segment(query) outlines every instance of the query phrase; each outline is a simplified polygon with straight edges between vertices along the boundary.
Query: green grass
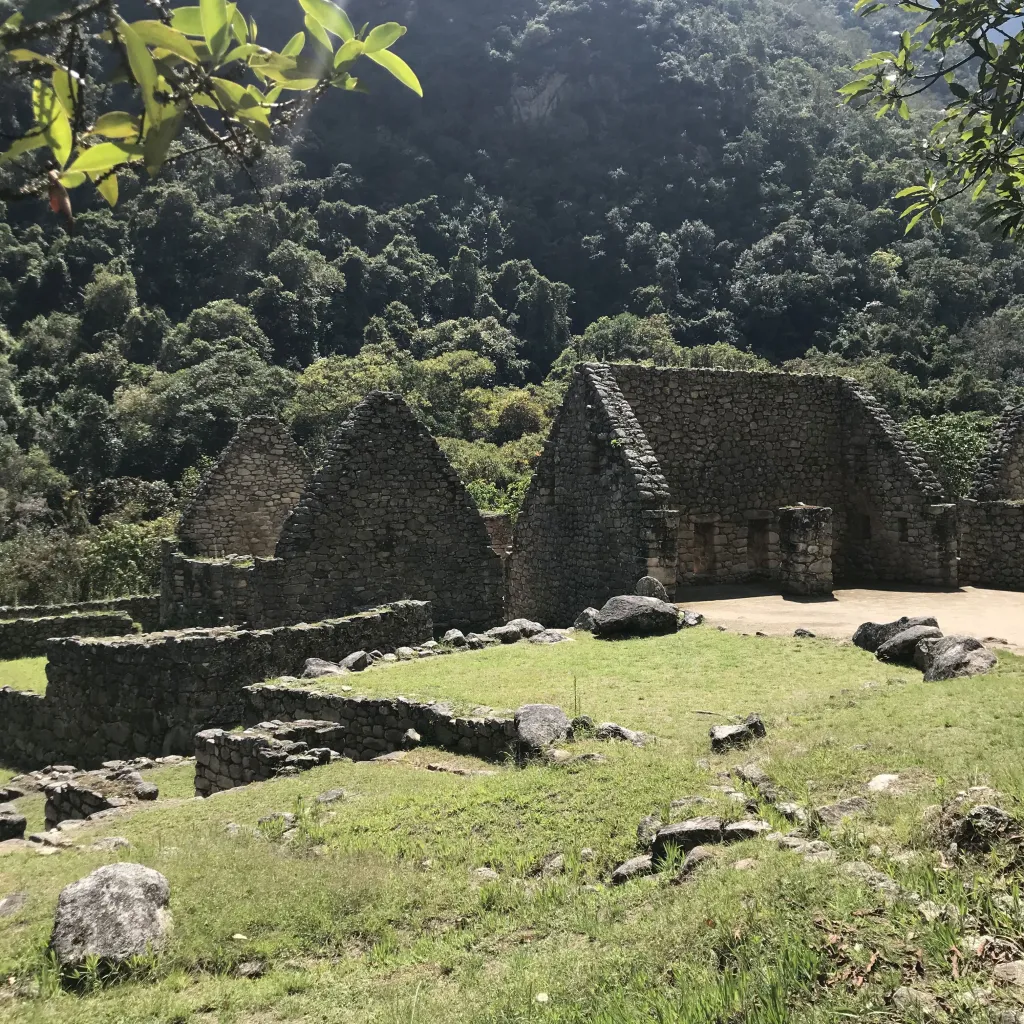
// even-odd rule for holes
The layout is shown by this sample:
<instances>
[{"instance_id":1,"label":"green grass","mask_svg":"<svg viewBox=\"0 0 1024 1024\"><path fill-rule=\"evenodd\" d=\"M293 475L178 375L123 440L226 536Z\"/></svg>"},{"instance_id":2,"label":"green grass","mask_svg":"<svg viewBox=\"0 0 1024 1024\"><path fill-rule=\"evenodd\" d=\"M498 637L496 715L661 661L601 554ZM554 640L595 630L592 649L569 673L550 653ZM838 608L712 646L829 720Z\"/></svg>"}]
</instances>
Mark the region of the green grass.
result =
<instances>
[{"instance_id":1,"label":"green grass","mask_svg":"<svg viewBox=\"0 0 1024 1024\"><path fill-rule=\"evenodd\" d=\"M7 686L16 690L37 692L42 694L46 692L47 682L45 671L47 657L25 658L0 662L0 687Z\"/></svg>"},{"instance_id":2,"label":"green grass","mask_svg":"<svg viewBox=\"0 0 1024 1024\"><path fill-rule=\"evenodd\" d=\"M124 857L160 869L171 882L176 931L147 978L81 995L61 993L46 968L45 946L59 888L114 856L77 849L51 857L0 856L0 892L27 891L29 904L0 923L0 975L15 978L0 1013L9 1024L63 1022L396 1022L612 1024L880 1020L912 1020L884 1004L890 991L909 978L949 1000L984 978L978 966L961 956L955 978L949 948L966 930L1016 936L1024 924L1014 904L999 910L989 897L1010 891L1017 875L995 859L947 872L922 823L922 810L981 780L1002 789L1009 807L1024 793L1019 754L1024 738L1024 659L1002 654L997 672L980 679L924 684L918 672L881 665L862 651L826 641L744 637L700 628L664 638L608 644L588 638L547 648L527 644L375 669L343 681L360 693L449 698L461 705L511 709L524 702L551 701L586 713L653 733L658 741L643 749L588 741L576 749L605 752L609 763L500 769L494 776L463 778L421 770L423 759L456 760L452 755L423 751L402 764L340 763L299 776L199 800L147 808L129 819L88 827L89 833L124 835L134 846ZM812 865L760 842L724 850L719 866L678 887L665 874L612 889L603 884L612 866L636 853L635 824L652 811L667 819L670 800L695 793L712 797L724 813L738 814L714 789L716 773L755 757L800 798L815 803L862 791L864 781L882 771L902 771L915 785L907 796L878 798L871 812L828 836L844 860L869 860L929 898L974 914L976 923L926 922L906 899L886 909L877 894L833 865ZM707 727L721 719L697 712L743 715L761 712L770 736L745 754L709 755ZM270 810L300 810L300 837L293 844L259 834L227 835L227 821L251 827ZM161 796L187 797L191 773L181 768L161 771ZM534 874L544 855L564 853L568 871L551 881ZM311 810L314 794L340 786L351 796L320 815ZM235 965L256 959L267 963L267 976L254 981L234 977ZM500 881L478 883L470 871L484 865L499 871ZM756 857L753 871L730 869L742 857ZM977 1010L960 1013L958 1020L987 1019Z\"/></svg>"}]
</instances>

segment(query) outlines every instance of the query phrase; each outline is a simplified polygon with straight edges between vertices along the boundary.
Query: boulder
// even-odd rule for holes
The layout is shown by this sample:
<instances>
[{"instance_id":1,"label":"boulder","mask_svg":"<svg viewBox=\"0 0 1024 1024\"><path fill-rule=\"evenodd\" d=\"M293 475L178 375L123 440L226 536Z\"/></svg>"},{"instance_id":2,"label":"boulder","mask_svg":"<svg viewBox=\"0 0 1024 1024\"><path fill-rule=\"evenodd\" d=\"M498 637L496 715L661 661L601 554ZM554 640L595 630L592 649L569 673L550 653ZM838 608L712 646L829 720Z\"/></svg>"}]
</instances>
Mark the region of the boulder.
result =
<instances>
[{"instance_id":1,"label":"boulder","mask_svg":"<svg viewBox=\"0 0 1024 1024\"><path fill-rule=\"evenodd\" d=\"M140 801L152 801L157 799L159 795L158 787L153 783L145 781L141 781L133 788L133 794L134 798Z\"/></svg>"},{"instance_id":2,"label":"boulder","mask_svg":"<svg viewBox=\"0 0 1024 1024\"><path fill-rule=\"evenodd\" d=\"M598 725L595 734L595 738L601 740L620 740L638 746L644 746L649 738L645 733L634 731L612 722L607 722Z\"/></svg>"},{"instance_id":3,"label":"boulder","mask_svg":"<svg viewBox=\"0 0 1024 1024\"><path fill-rule=\"evenodd\" d=\"M727 842L735 842L758 838L763 834L771 832L771 827L768 823L758 819L745 819L727 824L723 830L723 839Z\"/></svg>"},{"instance_id":4,"label":"boulder","mask_svg":"<svg viewBox=\"0 0 1024 1024\"><path fill-rule=\"evenodd\" d=\"M598 608L588 607L581 612L574 621L574 628L579 631L586 632L593 632L595 628L599 612Z\"/></svg>"},{"instance_id":5,"label":"boulder","mask_svg":"<svg viewBox=\"0 0 1024 1024\"><path fill-rule=\"evenodd\" d=\"M703 614L694 612L689 610L683 610L678 613L679 628L692 628L703 624L704 620Z\"/></svg>"},{"instance_id":6,"label":"boulder","mask_svg":"<svg viewBox=\"0 0 1024 1024\"><path fill-rule=\"evenodd\" d=\"M563 633L555 630L548 630L546 629L534 634L529 637L529 642L533 644L544 645L554 644L569 641L570 637Z\"/></svg>"},{"instance_id":7,"label":"boulder","mask_svg":"<svg viewBox=\"0 0 1024 1024\"><path fill-rule=\"evenodd\" d=\"M669 596L663 584L656 578L652 576L644 576L637 581L635 588L635 594L641 596L652 597L664 602L669 602Z\"/></svg>"},{"instance_id":8,"label":"boulder","mask_svg":"<svg viewBox=\"0 0 1024 1024\"><path fill-rule=\"evenodd\" d=\"M679 884L694 874L697 870L714 862L716 855L714 851L702 846L697 846L689 851L679 872L673 881L675 884Z\"/></svg>"},{"instance_id":9,"label":"boulder","mask_svg":"<svg viewBox=\"0 0 1024 1024\"><path fill-rule=\"evenodd\" d=\"M357 672L365 670L371 664L369 656L366 651L360 650L350 654L340 662L340 667L346 671Z\"/></svg>"},{"instance_id":10,"label":"boulder","mask_svg":"<svg viewBox=\"0 0 1024 1024\"><path fill-rule=\"evenodd\" d=\"M316 658L311 658L306 660L301 678L309 679L342 674L343 671L340 665Z\"/></svg>"},{"instance_id":11,"label":"boulder","mask_svg":"<svg viewBox=\"0 0 1024 1024\"><path fill-rule=\"evenodd\" d=\"M599 612L594 627L594 635L601 638L622 638L669 634L678 631L678 610L672 605L653 597L624 595L610 598Z\"/></svg>"},{"instance_id":12,"label":"boulder","mask_svg":"<svg viewBox=\"0 0 1024 1024\"><path fill-rule=\"evenodd\" d=\"M417 660L418 656L417 652L413 649L407 646L398 647L395 653L399 661Z\"/></svg>"},{"instance_id":13,"label":"boulder","mask_svg":"<svg viewBox=\"0 0 1024 1024\"><path fill-rule=\"evenodd\" d=\"M794 631L793 636L797 638L815 638L817 634L805 628L800 627Z\"/></svg>"},{"instance_id":14,"label":"boulder","mask_svg":"<svg viewBox=\"0 0 1024 1024\"><path fill-rule=\"evenodd\" d=\"M503 644L511 644L517 642L524 637L519 627L509 624L506 625L492 628L487 631L485 635Z\"/></svg>"},{"instance_id":15,"label":"boulder","mask_svg":"<svg viewBox=\"0 0 1024 1024\"><path fill-rule=\"evenodd\" d=\"M924 638L917 643L913 656L914 664L923 671L925 681L938 681L983 674L995 667L998 658L977 639L966 635L952 635L940 637Z\"/></svg>"},{"instance_id":16,"label":"boulder","mask_svg":"<svg viewBox=\"0 0 1024 1024\"><path fill-rule=\"evenodd\" d=\"M643 849L650 849L651 846L657 833L665 824L655 815L647 815L639 821L637 828L637 841L639 846Z\"/></svg>"},{"instance_id":17,"label":"boulder","mask_svg":"<svg viewBox=\"0 0 1024 1024\"><path fill-rule=\"evenodd\" d=\"M657 831L652 844L652 857L655 864L665 860L670 849L676 848L685 854L696 847L721 843L723 839L723 822L717 817L698 817L663 827Z\"/></svg>"},{"instance_id":18,"label":"boulder","mask_svg":"<svg viewBox=\"0 0 1024 1024\"><path fill-rule=\"evenodd\" d=\"M516 618L508 622L506 626L517 628L522 638L528 639L546 631L544 626L537 622L524 618Z\"/></svg>"},{"instance_id":19,"label":"boulder","mask_svg":"<svg viewBox=\"0 0 1024 1024\"><path fill-rule=\"evenodd\" d=\"M90 957L95 957L106 966L115 966L134 956L140 956L161 947L171 927L171 916L168 908L170 888L167 878L155 871L140 864L118 863L100 867L84 878L65 887L59 895L50 944L58 963L65 969L81 965Z\"/></svg>"},{"instance_id":20,"label":"boulder","mask_svg":"<svg viewBox=\"0 0 1024 1024\"><path fill-rule=\"evenodd\" d=\"M732 748L745 746L757 738L762 738L766 736L766 729L762 720L758 714L751 714L740 724L713 726L709 731L712 750L718 754Z\"/></svg>"},{"instance_id":21,"label":"boulder","mask_svg":"<svg viewBox=\"0 0 1024 1024\"><path fill-rule=\"evenodd\" d=\"M652 855L646 854L631 859L616 867L611 875L611 883L615 885L622 884L634 878L649 875L653 872Z\"/></svg>"},{"instance_id":22,"label":"boulder","mask_svg":"<svg viewBox=\"0 0 1024 1024\"><path fill-rule=\"evenodd\" d=\"M450 629L443 635L442 642L452 647L465 647L467 643L466 638L462 631L455 629Z\"/></svg>"},{"instance_id":23,"label":"boulder","mask_svg":"<svg viewBox=\"0 0 1024 1024\"><path fill-rule=\"evenodd\" d=\"M522 706L515 711L514 720L518 742L529 751L539 751L558 741L566 739L571 733L571 722L563 710L557 706L540 704Z\"/></svg>"},{"instance_id":24,"label":"boulder","mask_svg":"<svg viewBox=\"0 0 1024 1024\"><path fill-rule=\"evenodd\" d=\"M24 839L27 823L26 816L19 814L13 807L8 810L0 810L0 842L15 839Z\"/></svg>"},{"instance_id":25,"label":"boulder","mask_svg":"<svg viewBox=\"0 0 1024 1024\"><path fill-rule=\"evenodd\" d=\"M896 634L879 646L876 652L876 658L880 661L891 663L912 664L916 646L922 639L943 637L941 632L936 626L922 625L914 625Z\"/></svg>"},{"instance_id":26,"label":"boulder","mask_svg":"<svg viewBox=\"0 0 1024 1024\"><path fill-rule=\"evenodd\" d=\"M1024 841L1024 830L1016 819L1001 808L991 805L982 804L974 807L962 815L957 814L943 819L940 825L940 834L962 850L981 853L988 852L995 845L1002 842L1018 844Z\"/></svg>"},{"instance_id":27,"label":"boulder","mask_svg":"<svg viewBox=\"0 0 1024 1024\"><path fill-rule=\"evenodd\" d=\"M484 648L498 645L499 641L495 638L484 634L471 633L466 636L466 643L468 648L472 650L479 650Z\"/></svg>"},{"instance_id":28,"label":"boulder","mask_svg":"<svg viewBox=\"0 0 1024 1024\"><path fill-rule=\"evenodd\" d=\"M855 796L816 808L816 813L818 817L824 824L833 827L839 824L843 818L853 815L866 812L870 807L869 801L865 797Z\"/></svg>"},{"instance_id":29,"label":"boulder","mask_svg":"<svg viewBox=\"0 0 1024 1024\"><path fill-rule=\"evenodd\" d=\"M937 628L938 624L934 618L928 617L901 617L900 619L886 623L865 622L859 626L853 636L853 643L857 646L872 653L876 652L880 646L893 637L907 629L914 626L931 626Z\"/></svg>"}]
</instances>

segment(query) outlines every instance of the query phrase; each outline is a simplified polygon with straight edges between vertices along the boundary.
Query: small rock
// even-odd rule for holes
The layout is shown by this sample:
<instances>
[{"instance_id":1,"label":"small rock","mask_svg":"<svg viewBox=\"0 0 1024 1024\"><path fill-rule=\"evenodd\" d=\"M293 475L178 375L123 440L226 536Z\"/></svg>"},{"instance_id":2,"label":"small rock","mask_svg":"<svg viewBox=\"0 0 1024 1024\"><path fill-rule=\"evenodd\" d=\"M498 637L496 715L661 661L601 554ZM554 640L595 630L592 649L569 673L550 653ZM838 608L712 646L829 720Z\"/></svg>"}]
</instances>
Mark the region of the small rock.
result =
<instances>
[{"instance_id":1,"label":"small rock","mask_svg":"<svg viewBox=\"0 0 1024 1024\"><path fill-rule=\"evenodd\" d=\"M114 965L161 947L170 928L171 918L168 908L170 887L166 877L140 864L118 863L100 867L84 878L65 887L59 895L50 945L61 968L83 965L89 957Z\"/></svg>"},{"instance_id":2,"label":"small rock","mask_svg":"<svg viewBox=\"0 0 1024 1024\"><path fill-rule=\"evenodd\" d=\"M27 824L27 817L11 810L0 814L0 842L15 839L20 839L24 837Z\"/></svg>"},{"instance_id":3,"label":"small rock","mask_svg":"<svg viewBox=\"0 0 1024 1024\"><path fill-rule=\"evenodd\" d=\"M597 740L619 740L631 743L636 746L644 746L649 740L645 733L634 731L612 722L599 724L594 735Z\"/></svg>"},{"instance_id":4,"label":"small rock","mask_svg":"<svg viewBox=\"0 0 1024 1024\"><path fill-rule=\"evenodd\" d=\"M340 667L346 671L359 672L364 670L369 667L370 663L369 655L363 649L350 654L340 662Z\"/></svg>"},{"instance_id":5,"label":"small rock","mask_svg":"<svg viewBox=\"0 0 1024 1024\"><path fill-rule=\"evenodd\" d=\"M652 576L644 576L637 581L635 588L635 594L641 596L655 598L663 602L669 602L669 596L664 586L659 580Z\"/></svg>"},{"instance_id":6,"label":"small rock","mask_svg":"<svg viewBox=\"0 0 1024 1024\"><path fill-rule=\"evenodd\" d=\"M316 658L312 658L305 660L302 678L307 679L342 674L343 671L340 665Z\"/></svg>"},{"instance_id":7,"label":"small rock","mask_svg":"<svg viewBox=\"0 0 1024 1024\"><path fill-rule=\"evenodd\" d=\"M681 610L678 617L679 628L691 628L702 625L704 621L703 614L694 612L690 610Z\"/></svg>"},{"instance_id":8,"label":"small rock","mask_svg":"<svg viewBox=\"0 0 1024 1024\"><path fill-rule=\"evenodd\" d=\"M159 795L159 791L157 786L149 782L140 782L134 787L133 794L136 799L142 801L153 801L157 799Z\"/></svg>"},{"instance_id":9,"label":"small rock","mask_svg":"<svg viewBox=\"0 0 1024 1024\"><path fill-rule=\"evenodd\" d=\"M929 992L904 986L896 989L892 996L892 1003L901 1011L918 1014L927 1017L937 1016L941 1011L937 998Z\"/></svg>"},{"instance_id":10,"label":"small rock","mask_svg":"<svg viewBox=\"0 0 1024 1024\"><path fill-rule=\"evenodd\" d=\"M529 751L539 751L556 742L568 738L571 727L571 722L563 710L557 706L540 704L522 706L515 711L514 720L518 742Z\"/></svg>"},{"instance_id":11,"label":"small rock","mask_svg":"<svg viewBox=\"0 0 1024 1024\"><path fill-rule=\"evenodd\" d=\"M754 839L771 832L771 826L766 822L755 819L745 819L727 824L723 830L723 837L726 842L734 842Z\"/></svg>"},{"instance_id":12,"label":"small rock","mask_svg":"<svg viewBox=\"0 0 1024 1024\"><path fill-rule=\"evenodd\" d=\"M815 638L816 634L813 632L804 628L797 628L794 632L793 636L799 638Z\"/></svg>"},{"instance_id":13,"label":"small rock","mask_svg":"<svg viewBox=\"0 0 1024 1024\"><path fill-rule=\"evenodd\" d=\"M399 661L415 660L418 656L415 650L414 651L411 647L404 646L397 648L395 653Z\"/></svg>"},{"instance_id":14,"label":"small rock","mask_svg":"<svg viewBox=\"0 0 1024 1024\"><path fill-rule=\"evenodd\" d=\"M879 774L872 778L867 784L868 791L878 793L891 792L899 781L899 774Z\"/></svg>"},{"instance_id":15,"label":"small rock","mask_svg":"<svg viewBox=\"0 0 1024 1024\"><path fill-rule=\"evenodd\" d=\"M394 663L398 661L398 656L394 653L385 653L381 659L382 662L387 663Z\"/></svg>"},{"instance_id":16,"label":"small rock","mask_svg":"<svg viewBox=\"0 0 1024 1024\"><path fill-rule=\"evenodd\" d=\"M288 812L272 812L272 813L258 819L258 825L282 824L286 828L292 828L296 826L297 822L297 818L295 814Z\"/></svg>"},{"instance_id":17,"label":"small rock","mask_svg":"<svg viewBox=\"0 0 1024 1024\"><path fill-rule=\"evenodd\" d=\"M853 643L857 646L872 653L876 653L880 646L893 637L911 627L918 626L938 627L938 623L934 618L926 617L903 617L892 622L886 623L867 622L860 625L853 636Z\"/></svg>"},{"instance_id":18,"label":"small rock","mask_svg":"<svg viewBox=\"0 0 1024 1024\"><path fill-rule=\"evenodd\" d=\"M658 831L664 824L656 815L648 815L641 819L637 827L637 837L638 845L643 849L649 849L651 846Z\"/></svg>"},{"instance_id":19,"label":"small rock","mask_svg":"<svg viewBox=\"0 0 1024 1024\"><path fill-rule=\"evenodd\" d=\"M237 965L234 970L234 975L240 978L255 979L262 977L266 971L266 965L260 961L247 961Z\"/></svg>"},{"instance_id":20,"label":"small rock","mask_svg":"<svg viewBox=\"0 0 1024 1024\"><path fill-rule=\"evenodd\" d=\"M595 752L589 752L579 755L573 759L573 763L590 763L601 764L608 763L608 759L605 755Z\"/></svg>"},{"instance_id":21,"label":"small rock","mask_svg":"<svg viewBox=\"0 0 1024 1024\"><path fill-rule=\"evenodd\" d=\"M987 853L997 842L1011 842L1020 843L1024 838L1021 827L1014 817L1000 808L984 803L970 809L966 814L953 816L952 820L944 819L940 824L940 830L945 838L962 850Z\"/></svg>"},{"instance_id":22,"label":"small rock","mask_svg":"<svg viewBox=\"0 0 1024 1024\"><path fill-rule=\"evenodd\" d=\"M345 790L341 789L332 789L319 794L314 799L317 804L327 805L334 804L347 798L347 794Z\"/></svg>"},{"instance_id":23,"label":"small rock","mask_svg":"<svg viewBox=\"0 0 1024 1024\"><path fill-rule=\"evenodd\" d=\"M556 630L545 630L530 637L529 642L533 644L543 645L547 645L565 642L569 642L573 639L564 633Z\"/></svg>"},{"instance_id":24,"label":"small rock","mask_svg":"<svg viewBox=\"0 0 1024 1024\"><path fill-rule=\"evenodd\" d=\"M593 719L587 715L581 715L572 719L571 725L573 736L587 735L593 733L595 729L595 725Z\"/></svg>"},{"instance_id":25,"label":"small rock","mask_svg":"<svg viewBox=\"0 0 1024 1024\"><path fill-rule=\"evenodd\" d=\"M949 905L940 905L928 900L924 900L917 905L917 910L926 922L931 923L947 916L950 909Z\"/></svg>"},{"instance_id":26,"label":"small rock","mask_svg":"<svg viewBox=\"0 0 1024 1024\"><path fill-rule=\"evenodd\" d=\"M854 796L836 802L832 804L818 807L816 811L818 818L827 825L833 827L839 824L842 819L849 816L867 811L870 807L869 801L863 797Z\"/></svg>"},{"instance_id":27,"label":"small rock","mask_svg":"<svg viewBox=\"0 0 1024 1024\"><path fill-rule=\"evenodd\" d=\"M442 642L452 647L462 648L466 646L466 638L462 631L455 629L450 629L443 635Z\"/></svg>"},{"instance_id":28,"label":"small rock","mask_svg":"<svg viewBox=\"0 0 1024 1024\"><path fill-rule=\"evenodd\" d=\"M124 837L113 836L109 837L101 837L95 840L89 847L90 850L100 852L112 852L123 849L127 849L131 846L130 842Z\"/></svg>"},{"instance_id":29,"label":"small rock","mask_svg":"<svg viewBox=\"0 0 1024 1024\"><path fill-rule=\"evenodd\" d=\"M388 763L405 761L408 757L408 751L404 750L395 750L377 756L371 759L373 762Z\"/></svg>"},{"instance_id":30,"label":"small rock","mask_svg":"<svg viewBox=\"0 0 1024 1024\"><path fill-rule=\"evenodd\" d=\"M584 862L589 862L594 860L596 856L595 851L589 847L580 848L579 855L579 859Z\"/></svg>"},{"instance_id":31,"label":"small rock","mask_svg":"<svg viewBox=\"0 0 1024 1024\"><path fill-rule=\"evenodd\" d=\"M576 760L570 752L559 748L549 748L544 750L544 758L552 764L564 764Z\"/></svg>"},{"instance_id":32,"label":"small rock","mask_svg":"<svg viewBox=\"0 0 1024 1024\"><path fill-rule=\"evenodd\" d=\"M736 861L733 865L733 868L738 871L744 871L754 869L758 862L756 858L747 858Z\"/></svg>"},{"instance_id":33,"label":"small rock","mask_svg":"<svg viewBox=\"0 0 1024 1024\"><path fill-rule=\"evenodd\" d=\"M867 862L856 861L843 864L844 872L866 883L880 892L894 896L898 894L899 888L889 876L879 871Z\"/></svg>"},{"instance_id":34,"label":"small rock","mask_svg":"<svg viewBox=\"0 0 1024 1024\"><path fill-rule=\"evenodd\" d=\"M599 610L592 607L588 607L581 612L574 621L574 627L577 631L586 632L593 632L599 614Z\"/></svg>"},{"instance_id":35,"label":"small rock","mask_svg":"<svg viewBox=\"0 0 1024 1024\"><path fill-rule=\"evenodd\" d=\"M663 861L672 847L685 853L697 846L721 843L723 836L723 825L719 818L704 816L690 819L663 827L655 835L652 846L652 854L655 864Z\"/></svg>"},{"instance_id":36,"label":"small rock","mask_svg":"<svg viewBox=\"0 0 1024 1024\"><path fill-rule=\"evenodd\" d=\"M547 631L542 624L523 618L515 618L505 625L514 628L519 631L521 637L527 639L541 634Z\"/></svg>"},{"instance_id":37,"label":"small rock","mask_svg":"<svg viewBox=\"0 0 1024 1024\"><path fill-rule=\"evenodd\" d=\"M565 868L565 856L557 853L548 855L542 860L537 873L542 877L547 878L554 877L564 872Z\"/></svg>"},{"instance_id":38,"label":"small rock","mask_svg":"<svg viewBox=\"0 0 1024 1024\"><path fill-rule=\"evenodd\" d=\"M500 877L498 873L489 867L480 867L475 869L471 872L472 876L475 880L483 882L492 881L497 881Z\"/></svg>"},{"instance_id":39,"label":"small rock","mask_svg":"<svg viewBox=\"0 0 1024 1024\"><path fill-rule=\"evenodd\" d=\"M678 884L690 877L701 868L709 865L715 861L716 855L711 849L701 846L697 846L687 852L684 862L679 872L673 880L673 884Z\"/></svg>"},{"instance_id":40,"label":"small rock","mask_svg":"<svg viewBox=\"0 0 1024 1024\"><path fill-rule=\"evenodd\" d=\"M1008 963L999 964L994 967L992 974L994 980L1000 983L1020 988L1024 986L1024 960L1016 960Z\"/></svg>"},{"instance_id":41,"label":"small rock","mask_svg":"<svg viewBox=\"0 0 1024 1024\"><path fill-rule=\"evenodd\" d=\"M709 730L712 752L720 753L732 748L745 746L757 738L763 738L766 734L766 729L760 715L752 714L739 724L714 726Z\"/></svg>"},{"instance_id":42,"label":"small rock","mask_svg":"<svg viewBox=\"0 0 1024 1024\"><path fill-rule=\"evenodd\" d=\"M632 858L616 867L611 875L611 883L615 885L622 884L634 878L649 875L653 872L652 856L648 854Z\"/></svg>"},{"instance_id":43,"label":"small rock","mask_svg":"<svg viewBox=\"0 0 1024 1024\"><path fill-rule=\"evenodd\" d=\"M997 657L974 637L963 635L953 635L937 638L926 638L919 641L915 649L913 658L915 665L924 672L924 681L940 681L984 674L992 670L997 664Z\"/></svg>"},{"instance_id":44,"label":"small rock","mask_svg":"<svg viewBox=\"0 0 1024 1024\"><path fill-rule=\"evenodd\" d=\"M402 740L403 747L408 748L413 748L419 746L422 742L422 736L413 728L408 728L403 735Z\"/></svg>"},{"instance_id":45,"label":"small rock","mask_svg":"<svg viewBox=\"0 0 1024 1024\"><path fill-rule=\"evenodd\" d=\"M511 625L504 625L487 630L486 635L492 639L504 644L512 644L517 642L523 638L522 632L518 627Z\"/></svg>"},{"instance_id":46,"label":"small rock","mask_svg":"<svg viewBox=\"0 0 1024 1024\"><path fill-rule=\"evenodd\" d=\"M16 892L8 895L0 899L0 918L12 916L28 902L28 893Z\"/></svg>"}]
</instances>

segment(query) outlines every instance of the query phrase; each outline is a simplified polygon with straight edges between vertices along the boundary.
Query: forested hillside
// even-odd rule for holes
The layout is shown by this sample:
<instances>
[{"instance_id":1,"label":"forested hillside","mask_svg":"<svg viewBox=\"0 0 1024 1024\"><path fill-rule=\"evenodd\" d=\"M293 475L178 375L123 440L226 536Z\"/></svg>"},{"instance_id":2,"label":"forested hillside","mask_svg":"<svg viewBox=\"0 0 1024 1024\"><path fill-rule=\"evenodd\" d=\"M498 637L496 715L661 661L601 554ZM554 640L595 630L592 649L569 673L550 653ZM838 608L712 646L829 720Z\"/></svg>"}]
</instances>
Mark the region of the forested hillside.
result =
<instances>
[{"instance_id":1,"label":"forested hillside","mask_svg":"<svg viewBox=\"0 0 1024 1024\"><path fill-rule=\"evenodd\" d=\"M157 183L123 182L120 204L80 209L73 235L36 199L0 207L0 488L0 602L84 597L148 586L155 568L155 539L173 528L175 510L246 414L282 414L315 460L331 431L366 391L383 386L409 395L485 507L515 507L571 365L579 358L651 359L666 364L775 366L858 375L936 452L952 493L962 488L991 417L1024 386L1019 330L1024 323L1024 259L1016 246L978 232L967 209L950 209L942 229L920 224L905 238L892 195L913 176L917 126L840 108L835 92L859 54L885 44L886 19L863 24L847 11L851 0L434 0L354 0L354 20L394 18L410 28L401 50L424 84L422 101L381 73L366 76L372 94L322 102L300 136L275 149L250 173L208 159L166 168ZM268 37L286 38L302 26L297 5L245 0ZM0 86L0 131L13 135L25 123L25 98Z\"/></svg>"}]
</instances>

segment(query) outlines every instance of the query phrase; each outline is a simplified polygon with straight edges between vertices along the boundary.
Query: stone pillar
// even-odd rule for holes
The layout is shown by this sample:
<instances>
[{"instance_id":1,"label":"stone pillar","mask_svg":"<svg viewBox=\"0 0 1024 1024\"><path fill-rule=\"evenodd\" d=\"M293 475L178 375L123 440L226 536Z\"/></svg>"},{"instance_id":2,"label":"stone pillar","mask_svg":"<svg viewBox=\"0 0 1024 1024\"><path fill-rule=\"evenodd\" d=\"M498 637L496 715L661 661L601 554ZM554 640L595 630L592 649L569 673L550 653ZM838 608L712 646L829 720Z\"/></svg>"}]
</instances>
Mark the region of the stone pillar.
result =
<instances>
[{"instance_id":1,"label":"stone pillar","mask_svg":"<svg viewBox=\"0 0 1024 1024\"><path fill-rule=\"evenodd\" d=\"M662 509L660 510L643 510L642 517L640 541L643 549L640 553L641 558L646 564L645 573L659 580L672 598L677 582L678 547L677 536L679 520L679 511Z\"/></svg>"},{"instance_id":2,"label":"stone pillar","mask_svg":"<svg viewBox=\"0 0 1024 1024\"><path fill-rule=\"evenodd\" d=\"M784 593L804 595L829 595L833 591L832 557L833 513L831 508L814 506L798 505L779 509L780 562L778 571L780 586Z\"/></svg>"}]
</instances>

